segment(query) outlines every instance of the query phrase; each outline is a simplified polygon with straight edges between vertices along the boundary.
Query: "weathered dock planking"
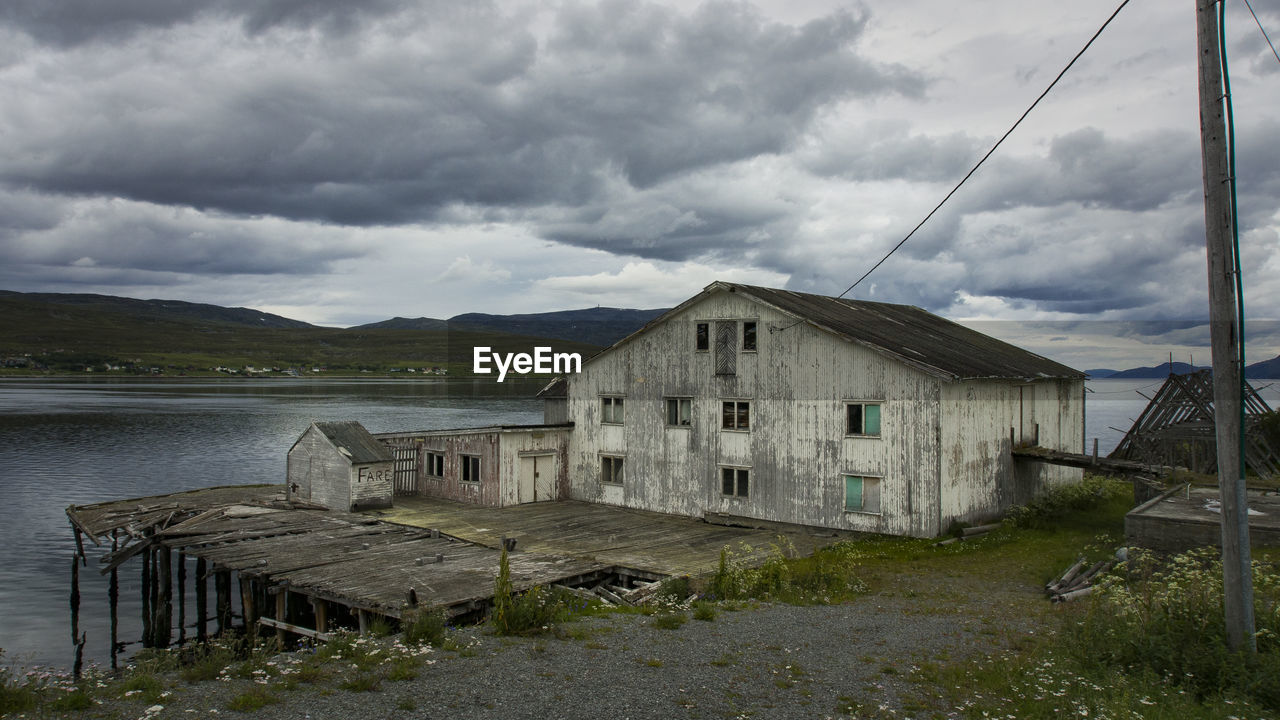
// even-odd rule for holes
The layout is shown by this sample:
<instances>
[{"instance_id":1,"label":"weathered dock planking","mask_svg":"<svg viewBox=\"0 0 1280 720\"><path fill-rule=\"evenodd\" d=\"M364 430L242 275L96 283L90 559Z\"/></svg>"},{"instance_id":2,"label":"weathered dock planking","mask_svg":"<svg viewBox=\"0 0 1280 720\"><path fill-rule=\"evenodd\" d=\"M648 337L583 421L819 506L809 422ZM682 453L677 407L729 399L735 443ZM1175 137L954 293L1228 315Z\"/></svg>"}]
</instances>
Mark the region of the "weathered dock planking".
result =
<instances>
[{"instance_id":1,"label":"weathered dock planking","mask_svg":"<svg viewBox=\"0 0 1280 720\"><path fill-rule=\"evenodd\" d=\"M455 617L481 611L491 602L503 544L516 547L509 557L511 580L516 591L553 583L571 587L615 587L621 592L642 592L664 576L712 572L724 546L749 559L761 559L780 544L801 554L853 534L827 530L754 529L713 524L693 519L574 501L549 502L494 508L416 497L397 498L395 508L355 514L285 501L282 486L237 486L69 507L66 513L77 535L78 560L93 552L81 542L81 535L100 550L101 572L113 576L133 558L141 559L144 646L168 646L176 632L181 642L190 623L197 639L206 639L210 620L224 633L238 617L246 631L321 637L340 623L365 628L374 617L400 619L412 608L435 608ZM188 621L185 601L188 576L195 582L195 618ZM208 578L214 578L214 601L208 599ZM187 557L195 559L195 572L187 573ZM118 593L109 595L115 618ZM113 627L113 658L117 643Z\"/></svg>"},{"instance_id":2,"label":"weathered dock planking","mask_svg":"<svg viewBox=\"0 0 1280 720\"><path fill-rule=\"evenodd\" d=\"M205 638L207 622L216 618L220 632L231 627L234 608L232 574L239 580L239 614L248 633L257 633L259 624L310 636L322 635L341 619L351 619L363 629L372 617L401 618L411 607L438 608L457 616L485 607L491 600L501 554L498 549L465 541L438 530L397 525L371 517L286 503L280 486L226 487L68 508L66 512L76 532L103 549L101 572L115 574L129 559L141 556L144 646L168 646L174 633L174 576L178 577L179 617L185 620L186 557L196 558L196 637ZM593 559L518 551L509 558L513 586L519 591L535 585L590 583L610 575L611 567ZM214 618L208 617L207 578L215 577ZM73 598L79 594L73 573ZM113 618L117 596L111 595ZM173 573L174 556L181 564ZM79 560L87 553L80 544Z\"/></svg>"},{"instance_id":3,"label":"weathered dock planking","mask_svg":"<svg viewBox=\"0 0 1280 720\"><path fill-rule=\"evenodd\" d=\"M422 496L396 498L394 508L368 512L373 516L403 525L431 528L496 548L504 537L516 540L519 550L593 558L605 565L644 570L662 575L701 574L716 570L721 549L727 546L737 554L762 559L773 550L781 538L799 554L808 554L839 539L857 537L858 533L821 528L785 528L761 529L713 524L692 518L571 500L490 507Z\"/></svg>"}]
</instances>

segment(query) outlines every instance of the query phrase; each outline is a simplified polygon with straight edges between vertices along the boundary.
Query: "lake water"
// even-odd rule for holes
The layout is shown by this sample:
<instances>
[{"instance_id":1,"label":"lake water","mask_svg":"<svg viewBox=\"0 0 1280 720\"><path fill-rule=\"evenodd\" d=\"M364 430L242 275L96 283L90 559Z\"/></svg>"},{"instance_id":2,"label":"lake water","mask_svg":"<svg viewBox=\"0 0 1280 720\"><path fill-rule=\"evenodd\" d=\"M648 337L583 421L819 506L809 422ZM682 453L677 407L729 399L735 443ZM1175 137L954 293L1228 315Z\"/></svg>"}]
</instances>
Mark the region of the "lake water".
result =
<instances>
[{"instance_id":1,"label":"lake water","mask_svg":"<svg viewBox=\"0 0 1280 720\"><path fill-rule=\"evenodd\" d=\"M73 655L69 618L69 579L74 540L64 512L66 506L226 484L283 482L287 451L311 421L357 419L373 433L541 422L541 403L532 398L539 385L448 380L349 380L315 379L88 381L69 379L0 381L0 616L0 644L6 663L70 665ZM1088 383L1086 437L1098 437L1103 455L1114 447L1148 401L1162 380L1101 381ZM81 571L81 629L88 633L86 659L105 662L109 655L107 583L94 566L101 552L89 547L90 566ZM120 575L120 639L127 640L140 636L137 563L129 563ZM1255 380L1268 404L1280 406L1280 385Z\"/></svg>"}]
</instances>

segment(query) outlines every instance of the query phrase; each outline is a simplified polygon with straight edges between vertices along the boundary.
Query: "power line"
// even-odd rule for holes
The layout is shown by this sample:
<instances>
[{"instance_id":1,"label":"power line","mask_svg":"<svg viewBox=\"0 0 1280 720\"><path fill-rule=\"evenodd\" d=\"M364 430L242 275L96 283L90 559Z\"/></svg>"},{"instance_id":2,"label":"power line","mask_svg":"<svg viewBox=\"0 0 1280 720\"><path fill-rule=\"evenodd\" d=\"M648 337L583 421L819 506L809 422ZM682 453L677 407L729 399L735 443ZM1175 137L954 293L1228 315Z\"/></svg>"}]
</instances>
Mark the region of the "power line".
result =
<instances>
[{"instance_id":1,"label":"power line","mask_svg":"<svg viewBox=\"0 0 1280 720\"><path fill-rule=\"evenodd\" d=\"M1004 134L935 207L901 240L873 266L856 281L836 297L844 297L871 274L910 239L971 177L1056 85L1066 73L1087 50L1125 6L1129 3L1129 0L1123 0L1120 4L1083 47L1059 73L1048 86L1022 114Z\"/></svg>"},{"instance_id":2,"label":"power line","mask_svg":"<svg viewBox=\"0 0 1280 720\"><path fill-rule=\"evenodd\" d=\"M1263 36L1266 40L1278 62L1280 62L1280 56L1262 24L1261 23L1249 0L1244 0L1245 3Z\"/></svg>"}]
</instances>

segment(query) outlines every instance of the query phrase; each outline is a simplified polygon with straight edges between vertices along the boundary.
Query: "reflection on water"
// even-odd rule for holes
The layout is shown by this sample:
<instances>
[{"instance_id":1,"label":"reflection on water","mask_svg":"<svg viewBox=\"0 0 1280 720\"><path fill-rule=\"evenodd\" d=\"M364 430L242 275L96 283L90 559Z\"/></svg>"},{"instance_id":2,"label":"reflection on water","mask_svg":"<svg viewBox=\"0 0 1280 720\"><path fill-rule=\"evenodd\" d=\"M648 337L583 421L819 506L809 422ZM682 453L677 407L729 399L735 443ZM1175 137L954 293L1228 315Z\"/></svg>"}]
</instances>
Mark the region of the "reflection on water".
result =
<instances>
[{"instance_id":1,"label":"reflection on water","mask_svg":"<svg viewBox=\"0 0 1280 720\"><path fill-rule=\"evenodd\" d=\"M69 620L69 567L75 544L64 513L65 506L226 484L283 482L287 450L311 421L357 419L373 433L541 422L541 403L533 398L539 384L478 382L436 379L402 380L257 379L209 381L0 381L0 609L0 644L8 661L70 665L72 654ZM1116 381L1090 381L1086 409L1086 445L1098 436L1103 455L1113 448L1144 407L1162 380ZM104 551L89 546L90 567L81 572L81 628L88 632L87 657L104 663L108 656L106 580L97 574L96 560ZM131 639L140 636L137 563L128 563L120 577L120 638ZM1280 405L1280 386L1264 381L1254 383L1270 405Z\"/></svg>"},{"instance_id":2,"label":"reflection on water","mask_svg":"<svg viewBox=\"0 0 1280 720\"><path fill-rule=\"evenodd\" d=\"M64 512L65 506L226 484L283 482L287 451L311 421L356 419L373 432L541 422L541 403L533 398L538 384L458 381L439 379L407 381L289 379L210 381L0 381L0 606L6 615L0 623L0 642L6 661L70 666L72 655L69 621L69 569L75 543ZM81 628L89 633L86 657L103 662L108 656L106 581L94 567L103 550L88 546L89 567L81 571ZM120 638L131 639L140 635L137 563L128 563L120 577Z\"/></svg>"}]
</instances>

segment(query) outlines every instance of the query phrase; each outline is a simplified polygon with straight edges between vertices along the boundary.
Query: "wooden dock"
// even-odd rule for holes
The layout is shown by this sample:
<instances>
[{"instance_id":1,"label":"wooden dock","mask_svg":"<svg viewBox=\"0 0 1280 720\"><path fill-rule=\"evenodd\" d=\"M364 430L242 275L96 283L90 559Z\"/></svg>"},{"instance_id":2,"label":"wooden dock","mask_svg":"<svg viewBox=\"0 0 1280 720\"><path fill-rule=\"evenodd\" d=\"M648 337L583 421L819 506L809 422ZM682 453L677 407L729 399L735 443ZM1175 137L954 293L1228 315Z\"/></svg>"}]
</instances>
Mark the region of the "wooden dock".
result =
<instances>
[{"instance_id":1,"label":"wooden dock","mask_svg":"<svg viewBox=\"0 0 1280 720\"><path fill-rule=\"evenodd\" d=\"M741 556L763 559L782 540L799 554L807 555L817 548L857 534L822 528L778 527L768 529L711 524L698 519L578 501L541 502L494 508L418 496L397 498L392 509L370 511L366 514L404 525L435 528L448 534L496 548L504 537L517 541L517 550L593 559L601 564L645 570L662 575L698 575L716 570L721 550L727 546Z\"/></svg>"},{"instance_id":2,"label":"wooden dock","mask_svg":"<svg viewBox=\"0 0 1280 720\"><path fill-rule=\"evenodd\" d=\"M199 640L208 636L207 623L216 621L219 633L230 628L236 614L250 634L263 625L304 635L322 635L334 626L349 625L363 629L376 617L398 619L413 608L437 608L454 617L484 609L491 601L501 553L497 548L469 542L438 530L393 524L365 515L330 511L285 503L280 486L219 488L67 508L82 563L90 551L84 539L103 549L101 573L115 576L130 559L141 557L144 646L168 646L176 634L181 641L189 624L185 602L188 559L193 559L196 606L191 613ZM514 590L559 583L574 587L614 575L611 567L595 560L533 552L514 552L508 560ZM215 602L206 599L208 577L214 577ZM233 594L233 574L240 588Z\"/></svg>"},{"instance_id":3,"label":"wooden dock","mask_svg":"<svg viewBox=\"0 0 1280 720\"><path fill-rule=\"evenodd\" d=\"M414 608L438 609L453 617L482 613L491 603L504 540L515 549L509 555L510 576L516 592L538 585L634 587L669 576L712 572L727 545L740 559L761 559L779 547L802 554L851 534L820 530L734 527L656 513L571 501L545 502L496 509L417 497L398 497L394 508L355 514L286 502L282 486L235 486L69 507L66 512L74 530L81 565L96 545L101 551L101 573L112 575L112 648L118 645L115 632L117 574L136 557L141 568L145 647L185 641L187 628L195 628L195 639L206 639L212 621L222 633L236 623L251 635L263 630L322 638L336 626L366 628L375 617L399 619ZM196 608L185 607L189 574L194 585ZM78 598L78 570L73 572L73 597ZM207 591L209 577L215 581L212 603Z\"/></svg>"}]
</instances>

